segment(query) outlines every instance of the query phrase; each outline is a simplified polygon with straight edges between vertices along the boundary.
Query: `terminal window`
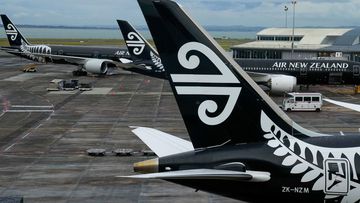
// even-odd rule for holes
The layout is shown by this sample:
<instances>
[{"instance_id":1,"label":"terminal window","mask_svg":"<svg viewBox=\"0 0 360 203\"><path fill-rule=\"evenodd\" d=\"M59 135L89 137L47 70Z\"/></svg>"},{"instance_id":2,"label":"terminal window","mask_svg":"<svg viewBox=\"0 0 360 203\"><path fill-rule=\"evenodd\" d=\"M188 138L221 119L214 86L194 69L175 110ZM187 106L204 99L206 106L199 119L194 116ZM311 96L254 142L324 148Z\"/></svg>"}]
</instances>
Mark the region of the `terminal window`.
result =
<instances>
[{"instance_id":1,"label":"terminal window","mask_svg":"<svg viewBox=\"0 0 360 203\"><path fill-rule=\"evenodd\" d=\"M234 50L233 51L233 58L245 58L264 59L280 59L282 58L282 54L280 51L272 50L246 50L236 49Z\"/></svg>"},{"instance_id":2,"label":"terminal window","mask_svg":"<svg viewBox=\"0 0 360 203\"><path fill-rule=\"evenodd\" d=\"M257 40L260 41L292 41L292 36L263 36L259 35L258 37L257 35ZM303 37L303 36L294 36L294 41L301 41Z\"/></svg>"}]
</instances>

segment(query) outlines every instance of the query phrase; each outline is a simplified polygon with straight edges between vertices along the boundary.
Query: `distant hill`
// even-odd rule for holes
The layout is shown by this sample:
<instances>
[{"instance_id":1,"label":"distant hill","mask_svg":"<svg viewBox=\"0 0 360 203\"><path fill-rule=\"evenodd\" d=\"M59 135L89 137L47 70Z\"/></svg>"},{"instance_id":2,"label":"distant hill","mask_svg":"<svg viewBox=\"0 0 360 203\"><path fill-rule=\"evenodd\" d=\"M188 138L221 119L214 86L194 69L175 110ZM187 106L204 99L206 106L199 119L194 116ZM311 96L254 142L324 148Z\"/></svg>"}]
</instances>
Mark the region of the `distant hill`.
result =
<instances>
[{"instance_id":1,"label":"distant hill","mask_svg":"<svg viewBox=\"0 0 360 203\"><path fill-rule=\"evenodd\" d=\"M228 32L226 31L249 32L257 32L265 28L263 27L250 27L239 25L229 26L209 25L210 26L205 26L205 29L209 31L221 31ZM19 24L21 25L17 25L17 27L22 28L37 28L56 29L119 29L118 27L112 26L64 26L44 25L25 25ZM148 27L146 26L134 26L139 30L144 30L148 31Z\"/></svg>"},{"instance_id":2,"label":"distant hill","mask_svg":"<svg viewBox=\"0 0 360 203\"><path fill-rule=\"evenodd\" d=\"M229 26L213 25L206 25L208 26L204 26L207 31L213 31L234 32L258 32L267 27L257 26L251 26L233 25ZM57 29L109 29L114 30L119 28L115 26L64 26L58 25L60 26L50 25L23 25L21 24L16 26L23 28L36 28ZM303 27L296 27L299 28L360 28L360 26L346 26L330 27L314 26L310 26L306 27L302 26ZM144 26L135 26L136 29L140 30L149 31L147 26L143 25Z\"/></svg>"}]
</instances>

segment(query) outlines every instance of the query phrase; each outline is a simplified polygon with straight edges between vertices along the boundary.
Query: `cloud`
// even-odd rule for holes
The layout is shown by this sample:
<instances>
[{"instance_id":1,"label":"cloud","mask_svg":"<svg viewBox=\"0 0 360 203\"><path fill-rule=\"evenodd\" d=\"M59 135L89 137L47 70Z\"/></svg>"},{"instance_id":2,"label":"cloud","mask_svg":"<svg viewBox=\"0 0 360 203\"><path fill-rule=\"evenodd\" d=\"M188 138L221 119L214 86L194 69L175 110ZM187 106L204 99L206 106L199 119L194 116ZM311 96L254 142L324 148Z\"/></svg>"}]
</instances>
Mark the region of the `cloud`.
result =
<instances>
[{"instance_id":1,"label":"cloud","mask_svg":"<svg viewBox=\"0 0 360 203\"><path fill-rule=\"evenodd\" d=\"M123 19L128 20L135 25L147 25L135 0L63 0L59 1L37 0L1 0L1 12L7 14L18 24L52 25L93 26L116 26L115 19ZM284 6L286 5L290 8L288 12L289 22L291 22L292 11L291 7L290 0L188 0L177 0L181 5L203 25L237 25L256 26L279 27L284 26L285 18ZM360 13L357 8L360 8L360 1L356 0L298 0L296 7L296 24L299 26L344 26L359 25Z\"/></svg>"}]
</instances>

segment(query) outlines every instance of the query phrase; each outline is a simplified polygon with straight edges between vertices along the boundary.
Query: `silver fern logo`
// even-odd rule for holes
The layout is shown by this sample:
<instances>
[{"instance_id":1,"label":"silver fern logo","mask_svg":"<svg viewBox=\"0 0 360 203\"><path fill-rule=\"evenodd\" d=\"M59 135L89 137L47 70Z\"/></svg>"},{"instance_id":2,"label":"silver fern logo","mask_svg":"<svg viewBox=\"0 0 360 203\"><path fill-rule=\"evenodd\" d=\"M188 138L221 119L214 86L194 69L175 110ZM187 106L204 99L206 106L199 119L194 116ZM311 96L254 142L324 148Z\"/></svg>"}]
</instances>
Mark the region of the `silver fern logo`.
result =
<instances>
[{"instance_id":1,"label":"silver fern logo","mask_svg":"<svg viewBox=\"0 0 360 203\"><path fill-rule=\"evenodd\" d=\"M50 56L46 56L51 54L51 47L50 47L46 45L30 45L26 44L22 39L21 41L22 45L20 47L21 52L25 54L29 59L40 62L45 63L46 61L45 59L46 57L51 58Z\"/></svg>"},{"instance_id":2,"label":"silver fern logo","mask_svg":"<svg viewBox=\"0 0 360 203\"><path fill-rule=\"evenodd\" d=\"M268 140L267 145L274 149L273 155L283 158L282 165L292 168L290 172L292 174L303 174L301 182L305 183L310 182L314 182L312 189L314 191L322 191L326 194L325 199L332 199L342 197L342 202L356 202L360 200L360 183L355 165L355 157L360 155L360 147L350 148L329 148L317 146L307 143L287 133L280 128L262 111L261 114L261 126L263 131L265 132L264 137Z\"/></svg>"},{"instance_id":3,"label":"silver fern logo","mask_svg":"<svg viewBox=\"0 0 360 203\"><path fill-rule=\"evenodd\" d=\"M9 35L11 40L14 41L15 41L18 35L18 32L14 26L15 25L9 24L8 24L6 28L7 28L5 31L7 35Z\"/></svg>"},{"instance_id":4,"label":"silver fern logo","mask_svg":"<svg viewBox=\"0 0 360 203\"><path fill-rule=\"evenodd\" d=\"M194 54L188 57L186 56L191 52L196 51L201 53L207 57L214 65L219 70L221 74L217 75L201 74L171 74L172 81L175 83L198 83L221 84L240 84L237 78L236 78L221 59L208 47L198 42L190 42L183 45L178 52L178 58L179 62L183 68L191 70L198 68L200 64L200 58ZM198 116L202 122L208 125L218 125L225 121L231 115L241 91L241 87L219 87L213 86L209 87L199 86L174 86L178 95L202 95L225 96L229 97L224 109L219 115L213 117L208 115L208 113L213 114L218 110L218 104L212 100L203 101L199 106L198 111Z\"/></svg>"},{"instance_id":5,"label":"silver fern logo","mask_svg":"<svg viewBox=\"0 0 360 203\"><path fill-rule=\"evenodd\" d=\"M132 51L134 55L138 55L142 54L143 51L145 47L145 43L142 39L137 33L133 32L129 32L127 37L128 37L129 40L126 41L128 47L133 49Z\"/></svg>"},{"instance_id":6,"label":"silver fern logo","mask_svg":"<svg viewBox=\"0 0 360 203\"><path fill-rule=\"evenodd\" d=\"M164 67L161 61L161 58L155 54L151 51L150 50L150 55L152 62L153 62L155 67L156 67L156 70L154 71L158 72L162 72L166 71L164 69Z\"/></svg>"}]
</instances>

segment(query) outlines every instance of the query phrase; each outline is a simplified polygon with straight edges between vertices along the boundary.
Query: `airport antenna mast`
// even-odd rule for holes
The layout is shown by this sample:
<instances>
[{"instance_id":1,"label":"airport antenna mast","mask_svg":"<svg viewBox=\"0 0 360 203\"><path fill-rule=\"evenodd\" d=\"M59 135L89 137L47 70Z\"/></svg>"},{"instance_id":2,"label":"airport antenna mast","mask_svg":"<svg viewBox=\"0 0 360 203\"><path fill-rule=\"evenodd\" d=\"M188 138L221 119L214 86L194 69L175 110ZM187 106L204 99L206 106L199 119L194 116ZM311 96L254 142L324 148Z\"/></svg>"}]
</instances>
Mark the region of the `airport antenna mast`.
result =
<instances>
[{"instance_id":1,"label":"airport antenna mast","mask_svg":"<svg viewBox=\"0 0 360 203\"><path fill-rule=\"evenodd\" d=\"M292 33L292 37L291 52L291 58L294 58L294 43L295 39L294 41L295 29L295 6L297 2L298 1L294 0L290 2L293 4L293 20Z\"/></svg>"},{"instance_id":2,"label":"airport antenna mast","mask_svg":"<svg viewBox=\"0 0 360 203\"><path fill-rule=\"evenodd\" d=\"M285 28L289 27L288 26L287 23L288 25L288 12L289 8L285 5L284 9L285 13Z\"/></svg>"}]
</instances>

